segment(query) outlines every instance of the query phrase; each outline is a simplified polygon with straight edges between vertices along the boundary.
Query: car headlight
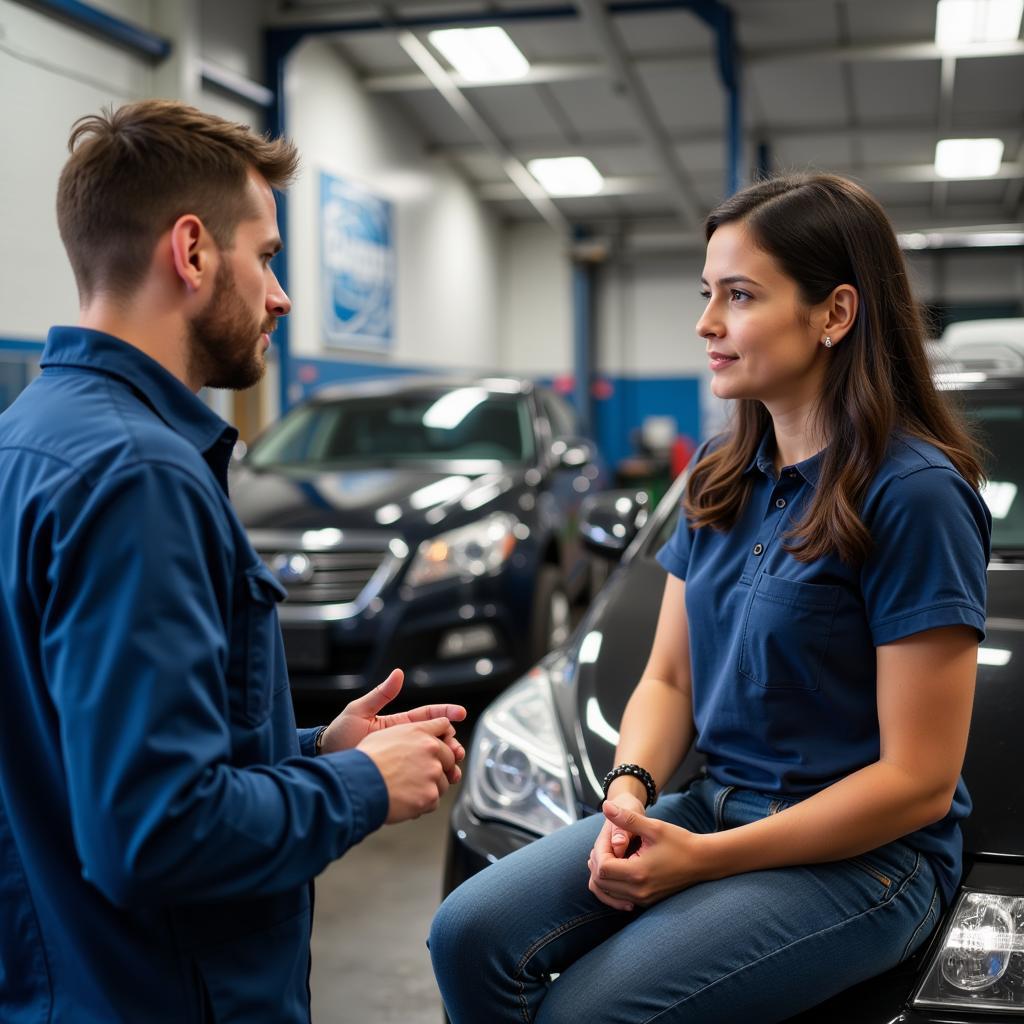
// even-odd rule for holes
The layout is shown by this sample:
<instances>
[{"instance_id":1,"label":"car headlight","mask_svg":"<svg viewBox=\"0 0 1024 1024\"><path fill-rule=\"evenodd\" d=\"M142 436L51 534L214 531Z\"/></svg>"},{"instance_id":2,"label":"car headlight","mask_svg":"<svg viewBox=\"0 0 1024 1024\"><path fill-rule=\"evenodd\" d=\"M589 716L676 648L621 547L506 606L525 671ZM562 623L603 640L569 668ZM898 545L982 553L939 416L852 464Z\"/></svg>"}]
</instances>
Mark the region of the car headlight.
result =
<instances>
[{"instance_id":1,"label":"car headlight","mask_svg":"<svg viewBox=\"0 0 1024 1024\"><path fill-rule=\"evenodd\" d=\"M421 543L405 581L410 586L415 587L455 577L470 578L496 572L508 559L516 544L514 529L517 523L515 517L506 513L494 513L479 521L444 533Z\"/></svg>"},{"instance_id":2,"label":"car headlight","mask_svg":"<svg viewBox=\"0 0 1024 1024\"><path fill-rule=\"evenodd\" d=\"M541 669L535 669L531 674L505 691L482 715L475 730L468 768L468 797L479 817L502 820L542 836L574 821L577 817L566 752L557 724L547 674Z\"/></svg>"},{"instance_id":3,"label":"car headlight","mask_svg":"<svg viewBox=\"0 0 1024 1024\"><path fill-rule=\"evenodd\" d=\"M932 959L923 981L914 998L914 1005L1024 1012L1024 898L968 890L960 896L943 939Z\"/></svg>"}]
</instances>

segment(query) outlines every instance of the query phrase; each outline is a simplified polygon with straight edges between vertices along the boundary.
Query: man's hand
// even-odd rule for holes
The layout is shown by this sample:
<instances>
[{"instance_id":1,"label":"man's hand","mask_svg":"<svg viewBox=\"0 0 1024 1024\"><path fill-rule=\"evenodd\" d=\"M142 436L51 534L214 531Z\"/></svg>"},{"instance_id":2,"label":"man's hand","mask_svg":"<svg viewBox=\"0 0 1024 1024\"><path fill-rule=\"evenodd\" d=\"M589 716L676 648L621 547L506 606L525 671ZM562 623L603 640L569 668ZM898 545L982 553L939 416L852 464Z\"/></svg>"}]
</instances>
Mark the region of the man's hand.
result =
<instances>
[{"instance_id":1,"label":"man's hand","mask_svg":"<svg viewBox=\"0 0 1024 1024\"><path fill-rule=\"evenodd\" d=\"M605 801L603 810L607 820L588 862L591 873L588 889L602 902L616 909L631 911L638 906L649 906L701 880L699 861L701 836L674 825L646 816L642 808L626 809L627 797L616 797L616 802ZM613 851L614 834L619 831L639 839L640 846L628 856L616 856ZM607 831L610 837L606 844L603 839Z\"/></svg>"},{"instance_id":2,"label":"man's hand","mask_svg":"<svg viewBox=\"0 0 1024 1024\"><path fill-rule=\"evenodd\" d=\"M399 695L404 681L404 672L395 668L384 681L364 696L353 701L331 722L323 736L322 751L328 753L357 747L369 734L398 725L422 723L442 718L449 720L448 733L442 738L452 752L455 762L448 777L450 783L457 783L461 777L459 765L465 757L465 750L456 738L454 728L450 723L465 720L467 710L460 705L440 704L418 707L406 712L382 716L378 713Z\"/></svg>"},{"instance_id":3,"label":"man's hand","mask_svg":"<svg viewBox=\"0 0 1024 1024\"><path fill-rule=\"evenodd\" d=\"M454 754L446 739L453 729L446 718L435 718L422 722L396 725L370 733L357 747L372 759L383 777L388 790L389 804L386 822L392 824L418 817L437 808L440 798L447 790L453 774L458 772Z\"/></svg>"}]
</instances>

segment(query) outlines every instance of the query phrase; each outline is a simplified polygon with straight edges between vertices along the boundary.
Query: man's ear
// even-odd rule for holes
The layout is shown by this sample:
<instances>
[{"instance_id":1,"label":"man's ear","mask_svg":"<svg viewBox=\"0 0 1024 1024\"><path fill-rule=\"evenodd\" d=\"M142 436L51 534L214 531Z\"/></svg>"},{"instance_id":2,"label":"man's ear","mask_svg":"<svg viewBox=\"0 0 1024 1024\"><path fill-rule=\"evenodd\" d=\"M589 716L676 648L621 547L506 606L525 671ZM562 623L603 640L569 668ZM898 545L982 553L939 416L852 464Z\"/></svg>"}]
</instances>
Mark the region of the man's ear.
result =
<instances>
[{"instance_id":1,"label":"man's ear","mask_svg":"<svg viewBox=\"0 0 1024 1024\"><path fill-rule=\"evenodd\" d=\"M177 219L171 229L170 236L172 263L175 274L190 292L198 291L212 270L212 238L200 219L195 214L185 214Z\"/></svg>"}]
</instances>

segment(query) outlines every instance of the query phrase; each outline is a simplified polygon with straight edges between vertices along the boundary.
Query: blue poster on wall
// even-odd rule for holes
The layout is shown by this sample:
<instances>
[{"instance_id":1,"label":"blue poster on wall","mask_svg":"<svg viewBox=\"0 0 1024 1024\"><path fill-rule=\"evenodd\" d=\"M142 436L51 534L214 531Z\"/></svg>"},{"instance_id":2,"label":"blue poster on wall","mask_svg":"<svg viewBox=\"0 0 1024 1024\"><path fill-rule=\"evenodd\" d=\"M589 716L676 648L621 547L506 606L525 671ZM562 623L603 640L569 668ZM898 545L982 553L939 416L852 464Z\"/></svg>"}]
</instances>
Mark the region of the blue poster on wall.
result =
<instances>
[{"instance_id":1,"label":"blue poster on wall","mask_svg":"<svg viewBox=\"0 0 1024 1024\"><path fill-rule=\"evenodd\" d=\"M327 345L385 350L392 341L395 254L394 247L392 204L326 172L321 172L321 255L324 326Z\"/></svg>"}]
</instances>

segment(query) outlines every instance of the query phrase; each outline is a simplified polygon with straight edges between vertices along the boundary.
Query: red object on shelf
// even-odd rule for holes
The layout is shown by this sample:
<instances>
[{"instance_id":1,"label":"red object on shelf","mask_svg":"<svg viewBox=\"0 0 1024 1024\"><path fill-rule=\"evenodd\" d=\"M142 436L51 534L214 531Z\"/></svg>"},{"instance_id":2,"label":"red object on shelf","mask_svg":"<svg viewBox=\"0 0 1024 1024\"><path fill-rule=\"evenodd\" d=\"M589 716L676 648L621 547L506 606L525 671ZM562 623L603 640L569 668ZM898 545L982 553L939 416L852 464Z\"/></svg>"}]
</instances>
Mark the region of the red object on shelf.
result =
<instances>
[{"instance_id":1,"label":"red object on shelf","mask_svg":"<svg viewBox=\"0 0 1024 1024\"><path fill-rule=\"evenodd\" d=\"M696 444L688 435L678 434L671 448L670 471L673 480L685 469L696 449Z\"/></svg>"}]
</instances>

